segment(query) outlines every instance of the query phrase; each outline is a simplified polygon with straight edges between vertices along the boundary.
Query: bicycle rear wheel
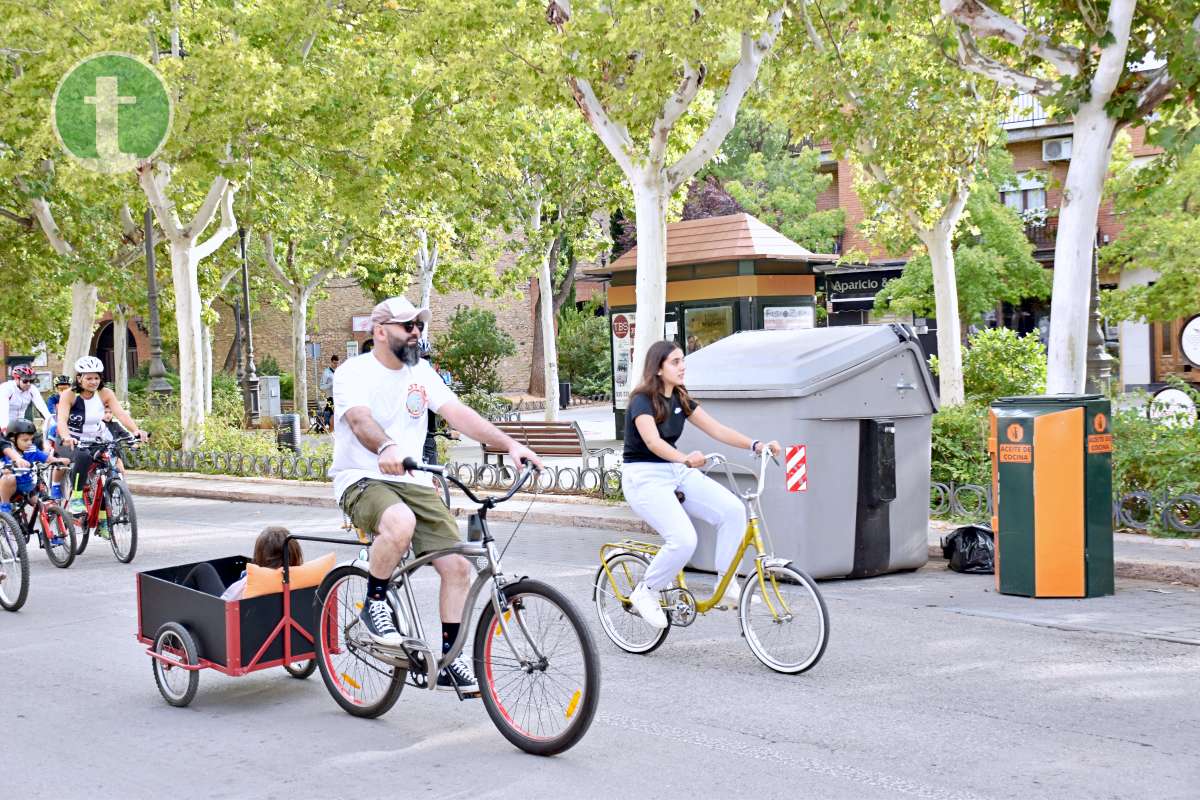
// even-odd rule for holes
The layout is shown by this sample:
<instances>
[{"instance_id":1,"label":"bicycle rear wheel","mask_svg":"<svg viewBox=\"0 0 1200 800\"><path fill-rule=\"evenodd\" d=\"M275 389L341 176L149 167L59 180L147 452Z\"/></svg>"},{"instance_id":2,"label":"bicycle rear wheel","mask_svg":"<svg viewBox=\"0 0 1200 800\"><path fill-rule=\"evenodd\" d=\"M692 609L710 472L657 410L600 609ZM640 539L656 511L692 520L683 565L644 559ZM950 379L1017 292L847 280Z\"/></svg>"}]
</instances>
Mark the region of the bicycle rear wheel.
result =
<instances>
[{"instance_id":1,"label":"bicycle rear wheel","mask_svg":"<svg viewBox=\"0 0 1200 800\"><path fill-rule=\"evenodd\" d=\"M593 601L602 628L614 645L627 652L637 654L649 653L661 646L670 631L670 627L659 629L650 625L637 613L629 602L621 602L616 592L628 599L634 589L643 579L649 562L644 557L631 553L619 553L606 559L608 570L603 564L597 571L593 586Z\"/></svg>"},{"instance_id":2,"label":"bicycle rear wheel","mask_svg":"<svg viewBox=\"0 0 1200 800\"><path fill-rule=\"evenodd\" d=\"M396 702L404 686L407 670L373 657L370 640L359 617L366 598L368 573L360 567L346 565L333 570L325 577L314 597L318 624L316 661L326 688L340 707L354 716L372 718L387 712Z\"/></svg>"},{"instance_id":3,"label":"bicycle rear wheel","mask_svg":"<svg viewBox=\"0 0 1200 800\"><path fill-rule=\"evenodd\" d=\"M487 713L505 738L527 753L549 756L565 751L578 742L589 728L597 708L600 683L599 658L592 638L578 611L562 593L541 581L525 579L503 588L510 607L504 614L505 634L493 603L486 604L480 615L474 641L474 667Z\"/></svg>"},{"instance_id":4,"label":"bicycle rear wheel","mask_svg":"<svg viewBox=\"0 0 1200 800\"><path fill-rule=\"evenodd\" d=\"M799 674L811 668L821 659L828 641L829 617L823 598L815 582L806 574L790 564L782 565L763 566L763 577L760 582L756 572L747 579L741 593L739 615L743 633L753 654L770 669L787 674Z\"/></svg>"},{"instance_id":5,"label":"bicycle rear wheel","mask_svg":"<svg viewBox=\"0 0 1200 800\"><path fill-rule=\"evenodd\" d=\"M75 560L77 545L75 527L72 521L68 520L57 504L47 503L44 507L42 520L42 538L48 558L54 566L64 569L70 567ZM57 539L59 543L53 544L51 539Z\"/></svg>"},{"instance_id":6,"label":"bicycle rear wheel","mask_svg":"<svg viewBox=\"0 0 1200 800\"><path fill-rule=\"evenodd\" d=\"M123 481L113 481L106 486L106 498L110 543L115 557L122 563L130 563L136 555L138 544L138 529L137 518L131 494Z\"/></svg>"},{"instance_id":7,"label":"bicycle rear wheel","mask_svg":"<svg viewBox=\"0 0 1200 800\"><path fill-rule=\"evenodd\" d=\"M17 522L9 514L0 513L0 606L11 613L19 610L27 599L29 583L29 562L25 540L19 529Z\"/></svg>"}]
</instances>

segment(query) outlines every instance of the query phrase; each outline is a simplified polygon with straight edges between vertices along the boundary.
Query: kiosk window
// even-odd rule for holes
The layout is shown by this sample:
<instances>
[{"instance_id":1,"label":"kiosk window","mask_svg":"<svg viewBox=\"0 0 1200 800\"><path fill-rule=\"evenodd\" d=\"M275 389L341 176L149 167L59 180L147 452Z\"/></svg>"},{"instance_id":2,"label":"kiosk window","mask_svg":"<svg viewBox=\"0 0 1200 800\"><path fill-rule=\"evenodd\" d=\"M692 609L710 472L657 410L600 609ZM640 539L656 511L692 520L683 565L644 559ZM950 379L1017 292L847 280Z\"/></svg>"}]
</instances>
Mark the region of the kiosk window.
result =
<instances>
[{"instance_id":1,"label":"kiosk window","mask_svg":"<svg viewBox=\"0 0 1200 800\"><path fill-rule=\"evenodd\" d=\"M689 309L684 310L685 352L690 353L733 333L733 306L720 306Z\"/></svg>"}]
</instances>

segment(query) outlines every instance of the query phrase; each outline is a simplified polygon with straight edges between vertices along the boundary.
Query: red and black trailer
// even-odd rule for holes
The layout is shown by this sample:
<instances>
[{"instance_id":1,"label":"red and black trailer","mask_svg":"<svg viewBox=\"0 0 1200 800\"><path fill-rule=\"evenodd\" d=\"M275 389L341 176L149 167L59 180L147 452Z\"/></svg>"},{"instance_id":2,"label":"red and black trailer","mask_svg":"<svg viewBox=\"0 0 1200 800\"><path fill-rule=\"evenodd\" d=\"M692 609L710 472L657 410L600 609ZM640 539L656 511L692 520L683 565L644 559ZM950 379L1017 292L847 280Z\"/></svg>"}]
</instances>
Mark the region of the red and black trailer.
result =
<instances>
[{"instance_id":1,"label":"red and black trailer","mask_svg":"<svg viewBox=\"0 0 1200 800\"><path fill-rule=\"evenodd\" d=\"M137 639L147 646L157 687L165 700L173 706L187 706L196 695L200 669L212 669L230 676L241 676L251 672L282 666L292 677L304 679L315 671L314 634L317 629L314 606L315 587L291 589L287 569L283 569L282 592L236 601L224 601L220 597L181 585L195 564L191 563L137 573L138 617ZM232 556L208 561L227 586L240 578L247 566L246 556Z\"/></svg>"}]
</instances>

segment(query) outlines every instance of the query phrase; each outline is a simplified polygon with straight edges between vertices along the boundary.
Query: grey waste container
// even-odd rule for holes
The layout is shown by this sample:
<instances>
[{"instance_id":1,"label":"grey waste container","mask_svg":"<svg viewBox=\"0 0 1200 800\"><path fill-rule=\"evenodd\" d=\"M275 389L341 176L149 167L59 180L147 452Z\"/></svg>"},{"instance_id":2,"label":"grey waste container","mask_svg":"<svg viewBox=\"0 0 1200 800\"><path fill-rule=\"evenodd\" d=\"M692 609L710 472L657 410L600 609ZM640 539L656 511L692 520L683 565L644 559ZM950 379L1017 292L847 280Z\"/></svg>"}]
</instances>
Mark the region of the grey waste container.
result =
<instances>
[{"instance_id":1,"label":"grey waste container","mask_svg":"<svg viewBox=\"0 0 1200 800\"><path fill-rule=\"evenodd\" d=\"M300 419L298 414L283 414L275 417L277 447L289 449L295 452L299 452L301 443Z\"/></svg>"},{"instance_id":2,"label":"grey waste container","mask_svg":"<svg viewBox=\"0 0 1200 800\"><path fill-rule=\"evenodd\" d=\"M777 439L785 449L784 470L769 464L762 500L765 525L779 557L790 559L814 577L861 577L920 567L927 562L931 421L938 403L923 351L910 329L901 325L845 326L789 331L747 331L716 342L687 357L687 389L716 419L756 438ZM747 451L732 451L689 424L677 445L682 450L721 451L729 457L741 488L751 486L755 458ZM714 569L715 529L694 519L700 541L690 566L704 570ZM785 478L789 447L793 463L803 460L804 470L794 469L792 482ZM708 472L716 480L727 483L722 467Z\"/></svg>"}]
</instances>

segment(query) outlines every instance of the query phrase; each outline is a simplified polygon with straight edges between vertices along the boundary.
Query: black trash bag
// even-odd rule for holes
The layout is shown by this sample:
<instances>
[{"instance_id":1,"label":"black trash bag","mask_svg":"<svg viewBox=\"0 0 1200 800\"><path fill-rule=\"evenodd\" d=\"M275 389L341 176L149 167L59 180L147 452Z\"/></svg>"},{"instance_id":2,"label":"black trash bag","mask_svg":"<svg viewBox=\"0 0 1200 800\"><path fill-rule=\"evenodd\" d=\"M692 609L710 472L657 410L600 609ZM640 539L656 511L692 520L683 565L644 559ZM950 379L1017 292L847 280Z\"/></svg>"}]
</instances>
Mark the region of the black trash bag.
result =
<instances>
[{"instance_id":1,"label":"black trash bag","mask_svg":"<svg viewBox=\"0 0 1200 800\"><path fill-rule=\"evenodd\" d=\"M972 574L994 574L995 555L992 529L982 525L968 525L956 529L942 540L943 556L948 560L950 569L958 572Z\"/></svg>"}]
</instances>

